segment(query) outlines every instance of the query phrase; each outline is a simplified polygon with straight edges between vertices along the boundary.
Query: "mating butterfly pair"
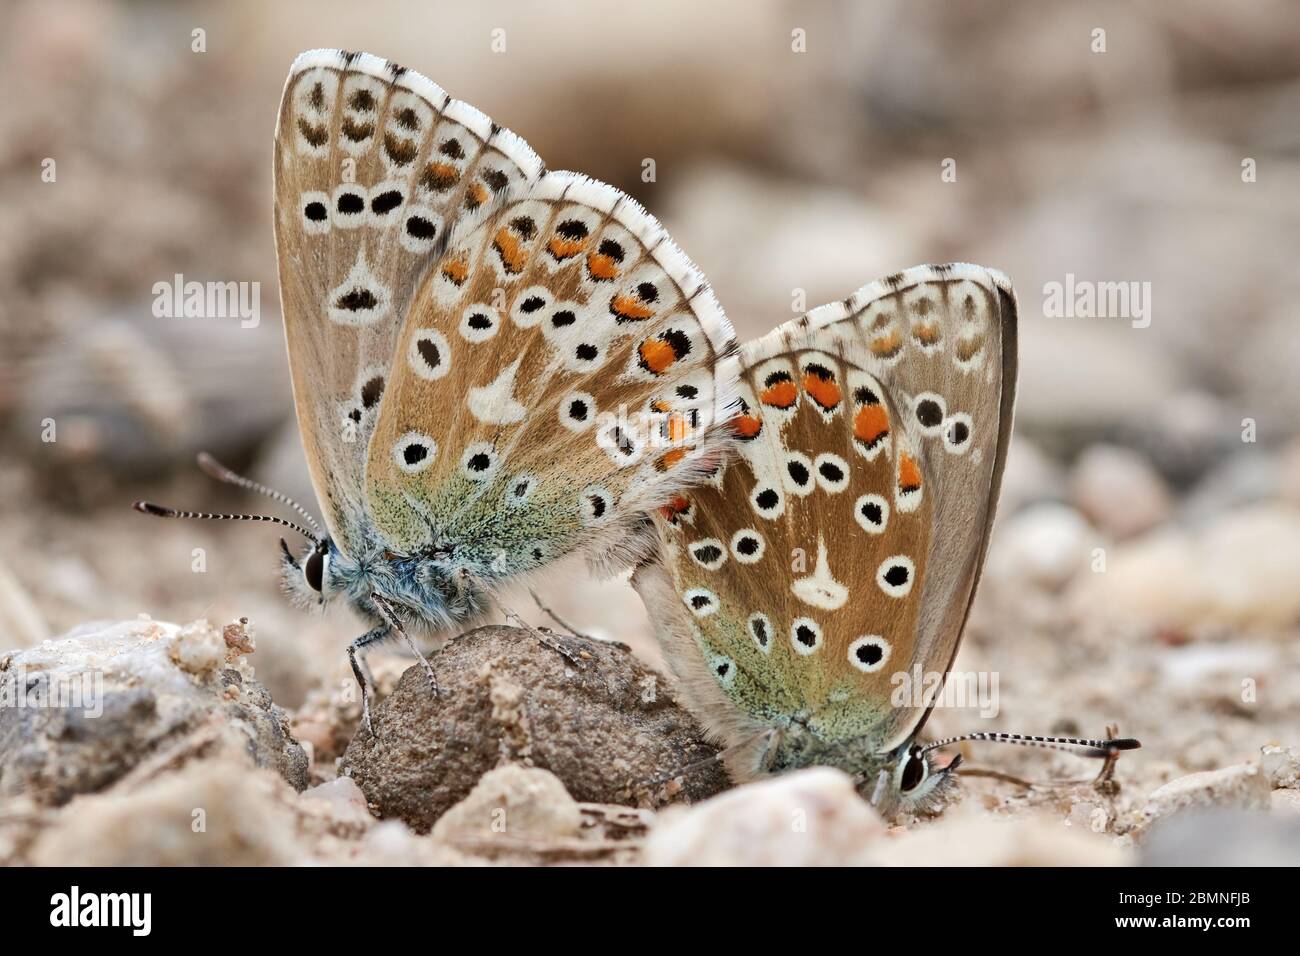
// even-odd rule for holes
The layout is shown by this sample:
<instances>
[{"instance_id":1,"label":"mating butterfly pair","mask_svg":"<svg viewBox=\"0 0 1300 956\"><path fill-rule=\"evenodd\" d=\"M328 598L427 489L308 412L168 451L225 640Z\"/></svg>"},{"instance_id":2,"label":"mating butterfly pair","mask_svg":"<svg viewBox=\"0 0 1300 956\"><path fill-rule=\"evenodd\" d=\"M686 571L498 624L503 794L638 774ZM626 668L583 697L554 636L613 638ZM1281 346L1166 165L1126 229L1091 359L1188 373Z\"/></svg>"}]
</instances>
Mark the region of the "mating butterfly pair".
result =
<instances>
[{"instance_id":1,"label":"mating butterfly pair","mask_svg":"<svg viewBox=\"0 0 1300 956\"><path fill-rule=\"evenodd\" d=\"M285 587L306 603L344 597L375 625L349 648L357 678L367 688L364 649L380 640L459 627L489 609L495 588L576 552L603 566L639 566L634 577L689 705L727 745L728 767L740 778L817 762L858 773L869 796L922 797L944 779L914 744L928 711L890 706L890 674L903 669L946 670L954 657L983 561L1009 440L1016 376L1016 303L1006 277L971 265L923 266L886 278L741 347L704 278L655 220L626 194L576 173L550 172L524 141L418 74L369 55L327 50L301 54L286 83L275 141L275 229L295 403L306 456L329 533L298 528L314 542L300 560L284 548ZM266 491L210 462L216 477ZM150 513L194 516L140 503Z\"/></svg>"}]
</instances>

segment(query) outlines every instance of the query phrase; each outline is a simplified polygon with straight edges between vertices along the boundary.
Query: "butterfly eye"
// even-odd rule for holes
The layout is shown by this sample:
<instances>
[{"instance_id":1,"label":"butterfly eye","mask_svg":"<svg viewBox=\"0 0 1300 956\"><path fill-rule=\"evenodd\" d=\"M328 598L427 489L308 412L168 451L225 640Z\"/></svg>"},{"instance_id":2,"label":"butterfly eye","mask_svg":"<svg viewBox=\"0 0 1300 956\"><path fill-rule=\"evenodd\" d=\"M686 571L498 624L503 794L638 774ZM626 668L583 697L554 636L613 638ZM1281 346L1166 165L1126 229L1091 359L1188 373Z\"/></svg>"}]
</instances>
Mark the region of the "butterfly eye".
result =
<instances>
[{"instance_id":1,"label":"butterfly eye","mask_svg":"<svg viewBox=\"0 0 1300 956\"><path fill-rule=\"evenodd\" d=\"M304 578L309 586L317 592L321 592L323 588L323 579L326 557L325 552L318 548L309 555L303 565Z\"/></svg>"},{"instance_id":2,"label":"butterfly eye","mask_svg":"<svg viewBox=\"0 0 1300 956\"><path fill-rule=\"evenodd\" d=\"M907 793L916 789L927 778L927 763L924 757L914 749L909 755L903 769L899 785L902 792Z\"/></svg>"}]
</instances>

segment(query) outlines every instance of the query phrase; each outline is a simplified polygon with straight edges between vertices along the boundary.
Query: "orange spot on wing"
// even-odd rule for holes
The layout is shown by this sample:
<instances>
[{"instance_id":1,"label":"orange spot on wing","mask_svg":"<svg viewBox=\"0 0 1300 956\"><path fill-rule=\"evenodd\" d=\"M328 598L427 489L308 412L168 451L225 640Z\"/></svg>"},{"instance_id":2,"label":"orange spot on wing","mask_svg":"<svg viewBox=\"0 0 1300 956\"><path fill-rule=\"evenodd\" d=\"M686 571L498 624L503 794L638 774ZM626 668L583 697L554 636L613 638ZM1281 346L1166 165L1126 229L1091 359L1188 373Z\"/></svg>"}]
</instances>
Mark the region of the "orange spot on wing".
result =
<instances>
[{"instance_id":1,"label":"orange spot on wing","mask_svg":"<svg viewBox=\"0 0 1300 956\"><path fill-rule=\"evenodd\" d=\"M838 406L842 396L841 390L834 380L821 377L810 372L804 376L803 384L806 392L823 408L829 410Z\"/></svg>"},{"instance_id":2,"label":"orange spot on wing","mask_svg":"<svg viewBox=\"0 0 1300 956\"><path fill-rule=\"evenodd\" d=\"M487 187L480 182L474 182L467 190L465 205L470 209L475 209L483 204L489 197L489 193Z\"/></svg>"},{"instance_id":3,"label":"orange spot on wing","mask_svg":"<svg viewBox=\"0 0 1300 956\"><path fill-rule=\"evenodd\" d=\"M501 227L494 237L494 247L499 254L507 272L518 275L522 271L527 260L527 255L515 233L506 227Z\"/></svg>"},{"instance_id":4,"label":"orange spot on wing","mask_svg":"<svg viewBox=\"0 0 1300 956\"><path fill-rule=\"evenodd\" d=\"M940 325L936 322L918 324L913 329L913 335L916 340L923 345L930 346L938 343L941 337Z\"/></svg>"},{"instance_id":5,"label":"orange spot on wing","mask_svg":"<svg viewBox=\"0 0 1300 956\"><path fill-rule=\"evenodd\" d=\"M686 456L688 449L684 448L676 448L667 452L658 459L656 465L657 470L664 471L668 470L675 466Z\"/></svg>"},{"instance_id":6,"label":"orange spot on wing","mask_svg":"<svg viewBox=\"0 0 1300 956\"><path fill-rule=\"evenodd\" d=\"M898 485L900 490L906 493L921 488L922 478L918 463L908 454L904 452L899 455L898 474Z\"/></svg>"},{"instance_id":7,"label":"orange spot on wing","mask_svg":"<svg viewBox=\"0 0 1300 956\"><path fill-rule=\"evenodd\" d=\"M459 170L452 164L440 162L431 162L426 167L421 179L421 184L432 191L444 191L457 183L460 176Z\"/></svg>"},{"instance_id":8,"label":"orange spot on wing","mask_svg":"<svg viewBox=\"0 0 1300 956\"><path fill-rule=\"evenodd\" d=\"M446 260L442 268L442 274L456 285L458 286L464 283L468 275L468 267L466 262L461 258L454 258Z\"/></svg>"},{"instance_id":9,"label":"orange spot on wing","mask_svg":"<svg viewBox=\"0 0 1300 956\"><path fill-rule=\"evenodd\" d=\"M677 354L670 344L658 338L652 338L641 343L639 350L641 362L648 370L657 375L667 370L677 360Z\"/></svg>"},{"instance_id":10,"label":"orange spot on wing","mask_svg":"<svg viewBox=\"0 0 1300 956\"><path fill-rule=\"evenodd\" d=\"M613 257L599 253L590 253L587 258L588 271L593 278L599 281L606 281L617 277L619 273L617 263Z\"/></svg>"},{"instance_id":11,"label":"orange spot on wing","mask_svg":"<svg viewBox=\"0 0 1300 956\"><path fill-rule=\"evenodd\" d=\"M679 494L671 500L668 504L659 509L661 514L665 519L675 523L677 518L690 510L690 502L688 498Z\"/></svg>"},{"instance_id":12,"label":"orange spot on wing","mask_svg":"<svg viewBox=\"0 0 1300 956\"><path fill-rule=\"evenodd\" d=\"M981 352L983 344L983 339L981 335L973 338L959 340L956 347L956 356L959 361L964 362L968 362Z\"/></svg>"},{"instance_id":13,"label":"orange spot on wing","mask_svg":"<svg viewBox=\"0 0 1300 956\"><path fill-rule=\"evenodd\" d=\"M740 439L745 440L753 439L761 432L762 426L761 419L756 416L748 415L740 415L733 419L731 425L733 431Z\"/></svg>"},{"instance_id":14,"label":"orange spot on wing","mask_svg":"<svg viewBox=\"0 0 1300 956\"><path fill-rule=\"evenodd\" d=\"M643 320L652 317L655 313L653 307L634 296L618 295L613 298L610 308L618 316L632 320Z\"/></svg>"},{"instance_id":15,"label":"orange spot on wing","mask_svg":"<svg viewBox=\"0 0 1300 956\"><path fill-rule=\"evenodd\" d=\"M781 409L787 409L793 406L797 400L797 391L794 382L787 380L777 382L765 389L760 396L761 403Z\"/></svg>"},{"instance_id":16,"label":"orange spot on wing","mask_svg":"<svg viewBox=\"0 0 1300 956\"><path fill-rule=\"evenodd\" d=\"M870 345L870 350L876 357L885 358L891 357L897 353L901 347L902 342L900 333L895 328L873 339Z\"/></svg>"},{"instance_id":17,"label":"orange spot on wing","mask_svg":"<svg viewBox=\"0 0 1300 956\"><path fill-rule=\"evenodd\" d=\"M585 244L584 240L573 240L555 236L548 242L548 248L553 257L558 260L563 260L569 258L581 252Z\"/></svg>"},{"instance_id":18,"label":"orange spot on wing","mask_svg":"<svg viewBox=\"0 0 1300 956\"><path fill-rule=\"evenodd\" d=\"M873 445L889 432L888 414L883 405L877 403L863 406L857 411L854 422L854 437L869 446Z\"/></svg>"}]
</instances>

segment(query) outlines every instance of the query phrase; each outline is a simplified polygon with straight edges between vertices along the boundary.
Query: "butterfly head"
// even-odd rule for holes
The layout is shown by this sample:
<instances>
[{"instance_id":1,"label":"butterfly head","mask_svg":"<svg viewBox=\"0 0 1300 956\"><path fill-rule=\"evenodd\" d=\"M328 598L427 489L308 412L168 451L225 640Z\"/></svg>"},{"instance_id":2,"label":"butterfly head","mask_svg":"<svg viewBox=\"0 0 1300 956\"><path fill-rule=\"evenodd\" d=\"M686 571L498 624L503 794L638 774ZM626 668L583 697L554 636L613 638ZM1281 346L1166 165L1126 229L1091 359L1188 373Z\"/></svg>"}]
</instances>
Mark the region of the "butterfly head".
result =
<instances>
[{"instance_id":1,"label":"butterfly head","mask_svg":"<svg viewBox=\"0 0 1300 956\"><path fill-rule=\"evenodd\" d=\"M302 557L295 557L284 539L280 539L282 587L294 602L302 607L321 604L340 593L340 575L336 573L335 566L340 564L341 554L327 535L309 544Z\"/></svg>"},{"instance_id":2,"label":"butterfly head","mask_svg":"<svg viewBox=\"0 0 1300 956\"><path fill-rule=\"evenodd\" d=\"M939 766L932 755L918 745L909 741L889 755L888 762L872 774L860 776L860 791L885 815L901 810L927 810L935 806L955 782L954 772L962 761L959 754L944 766Z\"/></svg>"},{"instance_id":3,"label":"butterfly head","mask_svg":"<svg viewBox=\"0 0 1300 956\"><path fill-rule=\"evenodd\" d=\"M792 719L786 727L767 736L766 753L761 759L768 772L780 772L805 766L822 765L835 766L853 775L862 796L869 801L885 816L892 816L901 810L927 810L936 805L955 780L954 773L961 761L960 755L945 764L936 761L936 755L910 740L889 751L879 751L877 742L868 737L830 739L816 732L806 720Z\"/></svg>"}]
</instances>

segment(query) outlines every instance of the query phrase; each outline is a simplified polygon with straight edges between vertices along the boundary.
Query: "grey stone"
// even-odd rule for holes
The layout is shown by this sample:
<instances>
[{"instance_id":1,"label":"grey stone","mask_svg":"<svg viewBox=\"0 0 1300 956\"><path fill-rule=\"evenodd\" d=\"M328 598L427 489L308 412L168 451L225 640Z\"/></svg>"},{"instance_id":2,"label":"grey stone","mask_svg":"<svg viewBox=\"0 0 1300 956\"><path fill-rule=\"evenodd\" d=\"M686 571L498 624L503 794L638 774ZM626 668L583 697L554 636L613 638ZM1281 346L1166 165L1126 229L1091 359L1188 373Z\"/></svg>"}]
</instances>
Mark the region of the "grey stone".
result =
<instances>
[{"instance_id":1,"label":"grey stone","mask_svg":"<svg viewBox=\"0 0 1300 956\"><path fill-rule=\"evenodd\" d=\"M418 832L425 832L452 806L466 797L484 774L501 764L513 762L549 770L576 801L655 807L677 796L698 801L727 786L726 772L716 763L693 770L666 787L656 782L716 754L690 715L674 702L665 679L638 661L624 645L560 635L547 636L563 653L541 643L536 634L519 628L488 625L451 641L431 659L441 691L435 699L421 665L408 668L395 689L373 712L373 733L362 725L342 758L340 771L354 778L379 816L400 818Z\"/></svg>"}]
</instances>

